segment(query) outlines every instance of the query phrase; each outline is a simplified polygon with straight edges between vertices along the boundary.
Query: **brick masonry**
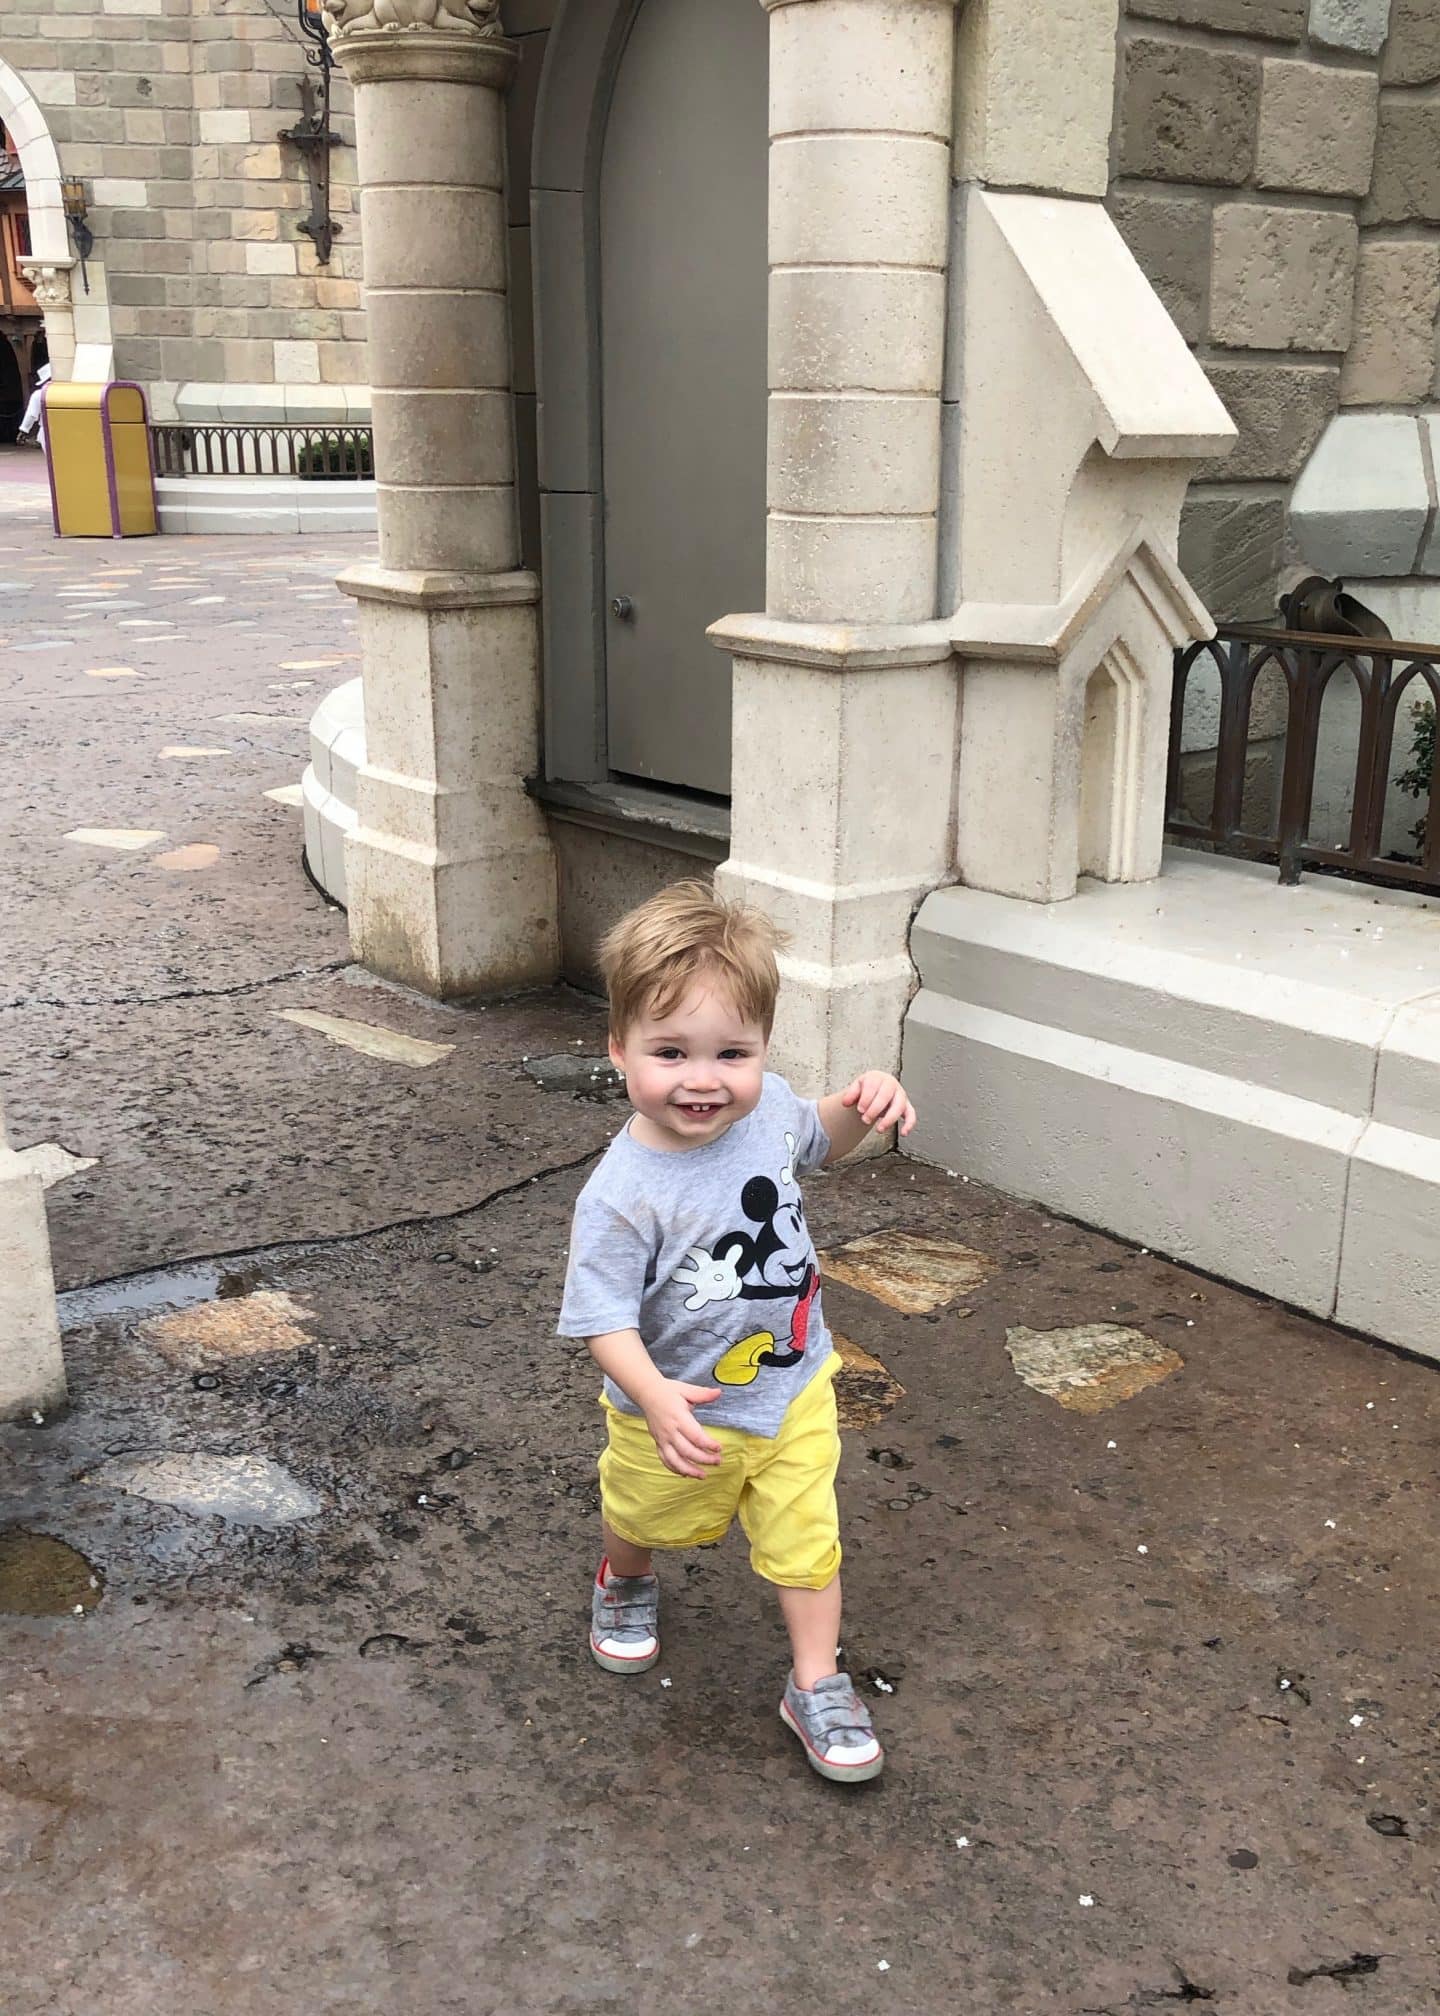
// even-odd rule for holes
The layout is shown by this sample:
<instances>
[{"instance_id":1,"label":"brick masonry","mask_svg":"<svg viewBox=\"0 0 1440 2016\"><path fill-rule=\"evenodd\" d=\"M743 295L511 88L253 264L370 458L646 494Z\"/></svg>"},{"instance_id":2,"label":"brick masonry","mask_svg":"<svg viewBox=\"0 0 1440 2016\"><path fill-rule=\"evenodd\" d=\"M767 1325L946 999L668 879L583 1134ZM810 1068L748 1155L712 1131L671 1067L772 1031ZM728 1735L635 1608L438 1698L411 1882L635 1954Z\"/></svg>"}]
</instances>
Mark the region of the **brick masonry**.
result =
<instances>
[{"instance_id":1,"label":"brick masonry","mask_svg":"<svg viewBox=\"0 0 1440 2016\"><path fill-rule=\"evenodd\" d=\"M332 124L343 144L332 151L331 211L341 231L327 267L297 226L311 204L305 162L277 133L300 119L306 48L289 9L284 20L258 0L23 0L5 0L0 15L0 55L37 99L59 154L61 173L85 182L98 271L107 292L117 374L144 382L162 418L182 383L364 385L367 379L361 289L361 249L350 94L342 73L335 72ZM100 333L85 321L87 301L76 269L77 338Z\"/></svg>"},{"instance_id":2,"label":"brick masonry","mask_svg":"<svg viewBox=\"0 0 1440 2016\"><path fill-rule=\"evenodd\" d=\"M1109 205L1118 227L1211 377L1241 431L1233 457L1202 469L1186 504L1181 557L1217 617L1272 616L1283 570L1298 557L1285 530L1289 490L1338 405L1410 410L1440 399L1440 98L1440 0L1123 0L1119 25L1117 104Z\"/></svg>"}]
</instances>

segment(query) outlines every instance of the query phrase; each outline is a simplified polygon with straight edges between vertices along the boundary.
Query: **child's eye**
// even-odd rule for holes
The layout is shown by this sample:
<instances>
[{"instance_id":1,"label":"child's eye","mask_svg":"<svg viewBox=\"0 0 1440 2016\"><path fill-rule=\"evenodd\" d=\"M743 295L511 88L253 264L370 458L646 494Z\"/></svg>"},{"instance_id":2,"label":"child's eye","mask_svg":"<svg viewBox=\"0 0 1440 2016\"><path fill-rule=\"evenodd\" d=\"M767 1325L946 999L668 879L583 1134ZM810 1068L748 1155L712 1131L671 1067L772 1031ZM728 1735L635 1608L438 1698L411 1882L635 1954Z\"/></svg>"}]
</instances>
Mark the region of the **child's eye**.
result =
<instances>
[{"instance_id":1,"label":"child's eye","mask_svg":"<svg viewBox=\"0 0 1440 2016\"><path fill-rule=\"evenodd\" d=\"M682 1053L677 1047L670 1046L662 1049L655 1053L662 1061L675 1061L679 1059Z\"/></svg>"},{"instance_id":2,"label":"child's eye","mask_svg":"<svg viewBox=\"0 0 1440 2016\"><path fill-rule=\"evenodd\" d=\"M749 1054L744 1049L730 1048L721 1052L722 1058L729 1061L737 1061L742 1060Z\"/></svg>"}]
</instances>

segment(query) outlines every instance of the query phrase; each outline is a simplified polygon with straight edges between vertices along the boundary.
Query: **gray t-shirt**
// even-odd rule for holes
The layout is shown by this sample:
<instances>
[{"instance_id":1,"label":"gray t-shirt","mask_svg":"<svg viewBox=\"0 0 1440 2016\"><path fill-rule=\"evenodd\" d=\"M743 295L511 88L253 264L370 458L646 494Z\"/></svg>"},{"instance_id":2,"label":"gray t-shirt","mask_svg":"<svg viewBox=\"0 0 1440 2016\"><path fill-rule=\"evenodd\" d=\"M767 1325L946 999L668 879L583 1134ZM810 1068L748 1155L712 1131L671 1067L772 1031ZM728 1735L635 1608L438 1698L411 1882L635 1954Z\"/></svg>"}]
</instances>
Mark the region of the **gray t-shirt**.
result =
<instances>
[{"instance_id":1,"label":"gray t-shirt","mask_svg":"<svg viewBox=\"0 0 1440 2016\"><path fill-rule=\"evenodd\" d=\"M758 1106L713 1141L691 1149L667 1152L644 1147L625 1129L614 1139L576 1202L559 1334L582 1339L633 1327L665 1377L722 1390L722 1397L695 1410L701 1425L732 1427L766 1438L776 1437L788 1405L825 1363L833 1347L821 1310L817 1259L804 1217L798 1178L824 1163L831 1147L814 1102L798 1097L781 1077L766 1073ZM605 1397L622 1413L640 1412L608 1378Z\"/></svg>"}]
</instances>

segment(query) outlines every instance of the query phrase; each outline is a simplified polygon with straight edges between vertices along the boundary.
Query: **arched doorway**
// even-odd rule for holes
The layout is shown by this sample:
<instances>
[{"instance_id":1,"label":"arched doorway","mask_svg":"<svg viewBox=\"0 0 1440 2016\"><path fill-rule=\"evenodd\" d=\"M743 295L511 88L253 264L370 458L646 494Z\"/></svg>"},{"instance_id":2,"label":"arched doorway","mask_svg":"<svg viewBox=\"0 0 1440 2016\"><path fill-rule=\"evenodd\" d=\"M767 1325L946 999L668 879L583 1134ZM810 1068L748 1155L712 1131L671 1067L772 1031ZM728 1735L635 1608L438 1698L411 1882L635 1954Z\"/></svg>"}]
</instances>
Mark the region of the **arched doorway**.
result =
<instances>
[{"instance_id":1,"label":"arched doorway","mask_svg":"<svg viewBox=\"0 0 1440 2016\"><path fill-rule=\"evenodd\" d=\"M0 59L0 118L24 194L26 250L14 249L15 264L43 321L45 351L58 377L68 377L74 364L77 329L70 282L74 262L65 217L59 156L40 107L17 72ZM107 290L97 282L103 263L92 254L88 264L92 289L81 310L87 322L81 340L96 344L106 356L111 340ZM32 348L31 373L39 361Z\"/></svg>"},{"instance_id":2,"label":"arched doorway","mask_svg":"<svg viewBox=\"0 0 1440 2016\"><path fill-rule=\"evenodd\" d=\"M729 662L705 640L706 625L735 610L764 607L768 19L755 0L567 0L551 32L537 113L533 197L546 661L546 771L551 780L613 782L718 797L729 790Z\"/></svg>"}]
</instances>

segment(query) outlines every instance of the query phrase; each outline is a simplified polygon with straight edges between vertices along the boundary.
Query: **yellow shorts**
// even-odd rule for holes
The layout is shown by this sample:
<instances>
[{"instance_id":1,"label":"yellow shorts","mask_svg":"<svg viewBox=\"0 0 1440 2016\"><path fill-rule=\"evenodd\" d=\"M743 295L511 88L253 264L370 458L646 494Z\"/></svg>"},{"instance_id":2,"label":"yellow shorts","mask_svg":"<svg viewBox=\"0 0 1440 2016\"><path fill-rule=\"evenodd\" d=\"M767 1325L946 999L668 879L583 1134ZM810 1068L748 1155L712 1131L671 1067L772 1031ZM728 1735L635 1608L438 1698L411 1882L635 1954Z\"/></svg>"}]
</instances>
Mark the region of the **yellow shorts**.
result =
<instances>
[{"instance_id":1,"label":"yellow shorts","mask_svg":"<svg viewBox=\"0 0 1440 2016\"><path fill-rule=\"evenodd\" d=\"M780 1586L822 1589L834 1578L842 1561L834 1483L840 1451L833 1380L840 1360L834 1355L790 1405L777 1437L770 1439L723 1427L706 1429L723 1446L722 1460L698 1479L679 1476L665 1467L643 1418L621 1413L605 1401L609 1441L599 1460L603 1514L613 1533L639 1547L682 1548L713 1543L724 1537L737 1513L750 1543L752 1567L759 1576Z\"/></svg>"}]
</instances>

